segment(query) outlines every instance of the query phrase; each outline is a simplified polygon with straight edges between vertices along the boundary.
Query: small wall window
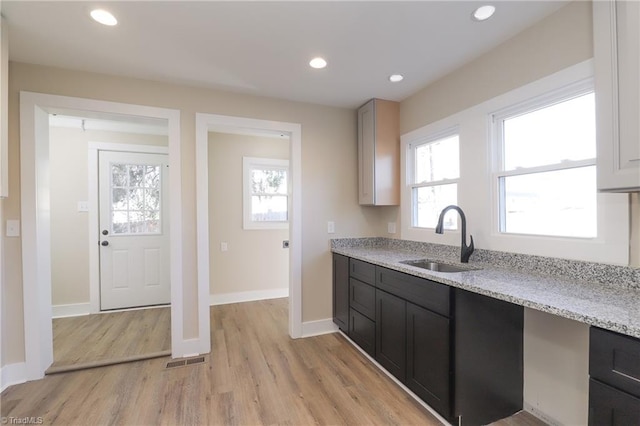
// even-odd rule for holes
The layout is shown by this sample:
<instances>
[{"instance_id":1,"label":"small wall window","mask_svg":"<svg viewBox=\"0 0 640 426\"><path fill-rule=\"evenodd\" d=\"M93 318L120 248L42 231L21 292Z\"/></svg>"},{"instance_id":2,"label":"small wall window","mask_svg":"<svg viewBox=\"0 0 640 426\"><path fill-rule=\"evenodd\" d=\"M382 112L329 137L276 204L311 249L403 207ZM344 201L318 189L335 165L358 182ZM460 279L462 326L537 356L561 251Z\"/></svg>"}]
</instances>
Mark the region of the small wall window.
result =
<instances>
[{"instance_id":1,"label":"small wall window","mask_svg":"<svg viewBox=\"0 0 640 426\"><path fill-rule=\"evenodd\" d=\"M290 188L289 181L289 164L288 160L247 157L243 157L243 229L288 229Z\"/></svg>"},{"instance_id":2,"label":"small wall window","mask_svg":"<svg viewBox=\"0 0 640 426\"><path fill-rule=\"evenodd\" d=\"M412 160L412 170L410 174L411 204L411 218L412 226L416 228L436 228L439 215L443 208L451 204L457 204L457 190L460 173L459 160L459 136L456 130L450 130L422 141L411 144L409 149ZM457 229L457 215L448 215L445 224L445 229Z\"/></svg>"},{"instance_id":3,"label":"small wall window","mask_svg":"<svg viewBox=\"0 0 640 426\"><path fill-rule=\"evenodd\" d=\"M498 155L498 166L495 175L498 194L499 214L499 229L500 233L587 238L596 238L598 229L597 212L595 114L595 98L591 82L577 85L513 107L493 115Z\"/></svg>"}]
</instances>

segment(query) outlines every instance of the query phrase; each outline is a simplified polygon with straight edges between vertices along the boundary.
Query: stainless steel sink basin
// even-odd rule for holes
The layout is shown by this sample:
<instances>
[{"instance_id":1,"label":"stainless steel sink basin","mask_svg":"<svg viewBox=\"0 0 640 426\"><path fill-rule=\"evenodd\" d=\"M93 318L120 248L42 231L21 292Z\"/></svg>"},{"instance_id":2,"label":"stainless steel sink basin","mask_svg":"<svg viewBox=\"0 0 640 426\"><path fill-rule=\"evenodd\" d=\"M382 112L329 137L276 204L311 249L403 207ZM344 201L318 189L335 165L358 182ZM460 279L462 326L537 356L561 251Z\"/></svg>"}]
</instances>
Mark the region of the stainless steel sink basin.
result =
<instances>
[{"instance_id":1,"label":"stainless steel sink basin","mask_svg":"<svg viewBox=\"0 0 640 426\"><path fill-rule=\"evenodd\" d=\"M427 259L420 259L416 260L401 261L400 263L416 267L433 271L448 273L464 272L467 271L479 270L481 268L443 263Z\"/></svg>"}]
</instances>

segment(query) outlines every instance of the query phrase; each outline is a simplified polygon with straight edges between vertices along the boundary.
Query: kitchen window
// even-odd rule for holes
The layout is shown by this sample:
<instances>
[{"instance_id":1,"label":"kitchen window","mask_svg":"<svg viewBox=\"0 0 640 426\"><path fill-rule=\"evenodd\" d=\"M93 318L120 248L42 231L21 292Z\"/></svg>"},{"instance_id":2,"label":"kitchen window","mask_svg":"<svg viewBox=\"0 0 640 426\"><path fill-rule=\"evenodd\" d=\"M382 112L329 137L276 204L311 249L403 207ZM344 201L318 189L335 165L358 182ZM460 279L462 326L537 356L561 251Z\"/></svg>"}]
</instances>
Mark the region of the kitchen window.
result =
<instances>
[{"instance_id":1,"label":"kitchen window","mask_svg":"<svg viewBox=\"0 0 640 426\"><path fill-rule=\"evenodd\" d=\"M249 157L243 157L243 229L288 229L289 213L289 164L288 160Z\"/></svg>"},{"instance_id":2,"label":"kitchen window","mask_svg":"<svg viewBox=\"0 0 640 426\"><path fill-rule=\"evenodd\" d=\"M597 210L595 118L595 98L591 80L515 105L492 116L497 149L497 169L494 180L497 190L499 233L563 237L596 238L598 229Z\"/></svg>"},{"instance_id":3,"label":"kitchen window","mask_svg":"<svg viewBox=\"0 0 640 426\"><path fill-rule=\"evenodd\" d=\"M457 193L460 174L459 157L459 137L457 129L452 129L417 142L410 145L410 155L412 159L412 171L410 179L411 203L411 223L414 228L435 228L438 220L439 215L443 208L451 204L457 204ZM457 215L448 215L444 225L445 229L453 230L457 229Z\"/></svg>"}]
</instances>

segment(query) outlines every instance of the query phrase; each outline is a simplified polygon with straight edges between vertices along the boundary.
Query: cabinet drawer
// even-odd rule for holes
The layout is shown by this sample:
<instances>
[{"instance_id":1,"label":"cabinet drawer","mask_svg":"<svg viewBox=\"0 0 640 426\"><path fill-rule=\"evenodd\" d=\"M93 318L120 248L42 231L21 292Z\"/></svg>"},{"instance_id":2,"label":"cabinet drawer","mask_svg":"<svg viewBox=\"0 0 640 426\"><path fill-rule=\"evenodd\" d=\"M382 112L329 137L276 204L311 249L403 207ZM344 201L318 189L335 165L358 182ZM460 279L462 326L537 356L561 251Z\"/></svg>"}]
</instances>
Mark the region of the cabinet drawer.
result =
<instances>
[{"instance_id":1,"label":"cabinet drawer","mask_svg":"<svg viewBox=\"0 0 640 426\"><path fill-rule=\"evenodd\" d=\"M350 319L349 324L350 328L349 333L350 338L371 356L375 356L375 341L376 335L375 326L375 322L366 317L355 310L351 308L350 313Z\"/></svg>"},{"instance_id":2,"label":"cabinet drawer","mask_svg":"<svg viewBox=\"0 0 640 426\"><path fill-rule=\"evenodd\" d=\"M590 333L590 353L589 368L590 376L614 387L629 393L634 396L640 398L640 340L591 326Z\"/></svg>"},{"instance_id":3,"label":"cabinet drawer","mask_svg":"<svg viewBox=\"0 0 640 426\"><path fill-rule=\"evenodd\" d=\"M589 415L588 422L589 426L635 426L640 424L640 399L634 397L626 393L592 379L591 378L589 386Z\"/></svg>"},{"instance_id":4,"label":"cabinet drawer","mask_svg":"<svg viewBox=\"0 0 640 426\"><path fill-rule=\"evenodd\" d=\"M397 296L401 297L427 309L448 317L450 316L450 294L451 290L449 286L437 283L432 281L381 267L376 267L376 287L377 287Z\"/></svg>"},{"instance_id":5,"label":"cabinet drawer","mask_svg":"<svg viewBox=\"0 0 640 426\"><path fill-rule=\"evenodd\" d=\"M371 286L356 279L352 278L350 280L350 295L349 302L351 308L355 309L372 320L375 320L375 287Z\"/></svg>"},{"instance_id":6,"label":"cabinet drawer","mask_svg":"<svg viewBox=\"0 0 640 426\"><path fill-rule=\"evenodd\" d=\"M370 285L375 285L375 265L359 260L355 259L350 259L350 276Z\"/></svg>"}]
</instances>

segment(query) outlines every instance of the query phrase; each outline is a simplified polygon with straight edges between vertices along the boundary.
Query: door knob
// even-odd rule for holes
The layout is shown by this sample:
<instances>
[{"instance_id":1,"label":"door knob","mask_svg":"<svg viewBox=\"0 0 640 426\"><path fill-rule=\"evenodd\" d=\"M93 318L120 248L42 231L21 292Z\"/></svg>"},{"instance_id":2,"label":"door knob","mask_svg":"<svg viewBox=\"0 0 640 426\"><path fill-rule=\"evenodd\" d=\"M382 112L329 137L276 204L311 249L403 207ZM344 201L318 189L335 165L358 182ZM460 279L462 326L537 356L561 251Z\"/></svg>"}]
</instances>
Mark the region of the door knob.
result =
<instances>
[{"instance_id":1,"label":"door knob","mask_svg":"<svg viewBox=\"0 0 640 426\"><path fill-rule=\"evenodd\" d=\"M109 242L107 241L102 241L101 244L103 246L108 246L109 244Z\"/></svg>"}]
</instances>

